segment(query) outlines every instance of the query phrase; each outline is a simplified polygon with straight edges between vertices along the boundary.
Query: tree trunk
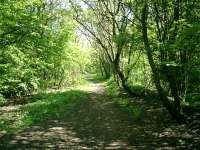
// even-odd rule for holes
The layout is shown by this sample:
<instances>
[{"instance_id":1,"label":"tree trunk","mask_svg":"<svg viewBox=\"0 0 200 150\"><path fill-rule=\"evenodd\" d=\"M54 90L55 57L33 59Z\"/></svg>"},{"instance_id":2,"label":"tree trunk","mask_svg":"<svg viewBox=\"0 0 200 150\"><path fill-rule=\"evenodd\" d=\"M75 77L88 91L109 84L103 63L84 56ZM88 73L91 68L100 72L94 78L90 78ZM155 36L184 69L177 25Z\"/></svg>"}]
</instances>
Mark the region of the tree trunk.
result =
<instances>
[{"instance_id":1,"label":"tree trunk","mask_svg":"<svg viewBox=\"0 0 200 150\"><path fill-rule=\"evenodd\" d=\"M121 83L122 86L125 91L132 96L141 96L143 95L134 92L127 84L127 80L124 74L120 69L119 62L119 60L115 60L114 64L114 68L116 73L120 79Z\"/></svg>"},{"instance_id":2,"label":"tree trunk","mask_svg":"<svg viewBox=\"0 0 200 150\"><path fill-rule=\"evenodd\" d=\"M148 8L148 7L147 3L146 5L145 3L142 13L142 19L141 17L143 40L144 44L148 59L151 69L153 73L153 78L156 88L157 88L160 100L162 101L164 105L172 116L178 123L184 123L186 122L185 117L179 112L181 111L177 111L176 106L175 106L171 103L167 97L167 96L164 90L161 85L160 80L159 73L154 62L151 48L150 47L148 38L147 27Z\"/></svg>"}]
</instances>

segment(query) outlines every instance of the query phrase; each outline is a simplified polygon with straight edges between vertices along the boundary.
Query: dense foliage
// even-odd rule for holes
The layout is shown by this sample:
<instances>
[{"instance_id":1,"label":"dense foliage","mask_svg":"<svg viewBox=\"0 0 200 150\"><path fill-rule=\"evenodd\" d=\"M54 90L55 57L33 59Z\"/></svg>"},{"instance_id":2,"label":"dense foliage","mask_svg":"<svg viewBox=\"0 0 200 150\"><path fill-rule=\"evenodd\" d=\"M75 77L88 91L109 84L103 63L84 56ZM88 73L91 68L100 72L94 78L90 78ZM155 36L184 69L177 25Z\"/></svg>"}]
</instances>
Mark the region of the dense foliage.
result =
<instances>
[{"instance_id":1,"label":"dense foliage","mask_svg":"<svg viewBox=\"0 0 200 150\"><path fill-rule=\"evenodd\" d=\"M38 90L50 88L58 88L75 84L80 81L81 75L87 72L97 73L107 78L111 78L113 83L133 96L142 96L146 95L151 91L157 91L159 98L170 113L179 123L185 123L187 120L185 114L190 108L188 106L198 105L200 97L200 63L199 59L200 51L200 15L200 4L198 0L161 0L145 0L141 1L133 0L97 0L93 1L81 0L77 1L47 0L1 0L0 6L0 101L4 101L5 98L26 96L37 92ZM91 49L89 51L82 50L85 48ZM89 46L83 47L90 42ZM90 61L88 56L92 56Z\"/></svg>"},{"instance_id":2,"label":"dense foliage","mask_svg":"<svg viewBox=\"0 0 200 150\"><path fill-rule=\"evenodd\" d=\"M84 69L83 67L85 62L84 54L76 43L74 43L76 26L70 15L70 11L64 7L61 2L57 0L55 1L31 0L27 1L21 0L4 0L0 2L0 77L0 92L4 97L23 96L31 94L41 89L45 89L49 87L60 87L64 85L68 86L79 81L80 77L80 72Z\"/></svg>"},{"instance_id":3,"label":"dense foliage","mask_svg":"<svg viewBox=\"0 0 200 150\"><path fill-rule=\"evenodd\" d=\"M186 106L199 102L200 94L199 82L200 84L199 59L200 27L199 16L200 4L198 0L161 0L146 0L142 1L132 0L122 0L90 1L84 0L78 2L70 1L74 12L74 18L85 30L85 35L90 37L97 54L98 63L96 65L103 76L107 77L114 76L114 80L120 88L121 87L130 94L136 96L144 95L149 90L156 89L160 99L173 117L180 123L188 121L183 113L184 109L190 109Z\"/></svg>"},{"instance_id":4,"label":"dense foliage","mask_svg":"<svg viewBox=\"0 0 200 150\"><path fill-rule=\"evenodd\" d=\"M0 149L122 149L199 149L200 145L200 0L0 0Z\"/></svg>"}]
</instances>

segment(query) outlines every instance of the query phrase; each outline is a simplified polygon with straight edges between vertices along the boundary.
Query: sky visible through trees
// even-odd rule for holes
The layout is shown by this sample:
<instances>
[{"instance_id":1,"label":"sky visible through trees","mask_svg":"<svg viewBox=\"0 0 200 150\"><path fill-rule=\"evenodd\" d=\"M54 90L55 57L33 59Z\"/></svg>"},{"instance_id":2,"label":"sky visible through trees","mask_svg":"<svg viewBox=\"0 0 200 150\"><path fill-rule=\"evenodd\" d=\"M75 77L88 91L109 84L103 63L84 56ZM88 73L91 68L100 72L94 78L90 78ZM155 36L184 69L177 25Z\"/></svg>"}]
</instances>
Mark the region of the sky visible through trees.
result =
<instances>
[{"instance_id":1,"label":"sky visible through trees","mask_svg":"<svg viewBox=\"0 0 200 150\"><path fill-rule=\"evenodd\" d=\"M127 134L124 138L125 145L117 142L118 149L139 148L166 148L177 149L185 148L190 149L198 149L200 142L199 138L200 130L200 34L200 0L74 0L0 0L0 140L4 139L0 147L8 149L7 145L19 130L31 128L27 135L32 131L31 127L44 121L54 119L62 120L64 124L70 121L74 123L80 122L80 127L75 127L79 133L85 123L81 118L88 119L93 129L91 135L88 130L80 133L80 137L85 135L86 139L83 143L88 148L105 149L109 145L106 141L112 142L123 139L123 135L119 135L120 139L115 139L115 131L118 136L117 129L122 130ZM150 138L154 143L156 139L162 145L172 131L176 136L175 140L180 144L174 143L172 139L168 139L166 147L159 147L153 144L149 144L146 139ZM112 133L109 132L108 139L105 134L99 134L107 124L110 124ZM95 137L94 146L90 142L93 133L103 137L103 141ZM169 125L169 130L164 140L159 137ZM114 111L113 120L121 122L115 127L111 114L107 112ZM94 117L103 117L102 123L95 119L95 123L91 123ZM140 123L149 133L145 134L139 129ZM129 120L129 116L135 124L123 122L123 118ZM139 134L145 135L145 139L141 139L134 129L138 129ZM81 149L80 142L71 149ZM76 111L84 111L82 116L75 115ZM152 128L145 126L145 122L150 121ZM144 145L132 138L134 134ZM147 117L152 106L152 118ZM95 112L101 116L94 116L89 107ZM26 146L17 142L19 148ZM112 103L112 105L104 106L105 102ZM42 148L47 148L44 141ZM159 130L154 132L158 125ZM73 120L73 115L78 120ZM167 117L162 120L157 118ZM64 145L69 145L65 140ZM100 97L106 98L100 101ZM69 116L69 120L64 121ZM51 144L55 148L55 143ZM99 146L101 142L105 143ZM184 137L187 133L189 136Z\"/></svg>"}]
</instances>

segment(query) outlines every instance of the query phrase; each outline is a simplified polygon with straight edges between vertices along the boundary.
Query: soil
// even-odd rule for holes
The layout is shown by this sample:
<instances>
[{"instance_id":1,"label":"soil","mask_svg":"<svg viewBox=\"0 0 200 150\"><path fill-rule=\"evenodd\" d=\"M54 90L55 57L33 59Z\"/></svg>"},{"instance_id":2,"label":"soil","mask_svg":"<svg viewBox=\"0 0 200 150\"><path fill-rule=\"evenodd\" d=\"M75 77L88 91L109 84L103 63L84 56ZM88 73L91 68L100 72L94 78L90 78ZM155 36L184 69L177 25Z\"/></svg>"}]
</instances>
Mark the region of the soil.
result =
<instances>
[{"instance_id":1,"label":"soil","mask_svg":"<svg viewBox=\"0 0 200 150\"><path fill-rule=\"evenodd\" d=\"M180 150L187 149L200 149L200 139L198 134L191 130L185 125L179 125L169 116L167 111L158 103L147 101L149 99L133 98L132 106L140 106L144 112L142 118L138 120L133 119L131 115L123 111L113 102L112 98L105 93L103 83L96 83L92 82L88 85L79 87L79 89L89 93L87 98L85 98L76 105L70 114L66 114L64 118L56 120L49 119L42 123L37 125L34 125L25 129L21 130L14 134L9 135L5 135L0 138L0 146L2 150L11 149L17 150L18 149L78 149L82 150L87 149L106 149L110 150L119 149L125 150L126 149L135 150L142 149L152 150L159 149L167 150L180 149Z\"/></svg>"}]
</instances>

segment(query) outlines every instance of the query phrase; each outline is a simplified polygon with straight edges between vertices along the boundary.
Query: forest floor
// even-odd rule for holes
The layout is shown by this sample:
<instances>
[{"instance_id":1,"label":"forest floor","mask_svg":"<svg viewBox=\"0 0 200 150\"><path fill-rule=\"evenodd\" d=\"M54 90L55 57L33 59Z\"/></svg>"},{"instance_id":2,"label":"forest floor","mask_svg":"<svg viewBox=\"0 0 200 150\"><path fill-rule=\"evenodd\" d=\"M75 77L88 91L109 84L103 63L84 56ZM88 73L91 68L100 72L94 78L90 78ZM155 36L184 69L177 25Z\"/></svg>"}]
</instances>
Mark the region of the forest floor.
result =
<instances>
[{"instance_id":1,"label":"forest floor","mask_svg":"<svg viewBox=\"0 0 200 150\"><path fill-rule=\"evenodd\" d=\"M200 136L186 126L176 124L161 105L152 100L153 102L148 101L148 99L136 98L132 98L133 101L131 105L142 108L142 116L136 119L126 112L121 109L113 100L113 98L105 93L105 84L100 82L91 82L90 84L84 85L74 89L55 93L47 93L42 97L43 101L37 100L41 97L35 97L31 102L0 107L0 149L4 150L9 149L76 149L123 149L142 149L152 150L157 149L182 149L200 149ZM72 101L66 100L72 97ZM48 96L48 100L44 99Z\"/></svg>"}]
</instances>

